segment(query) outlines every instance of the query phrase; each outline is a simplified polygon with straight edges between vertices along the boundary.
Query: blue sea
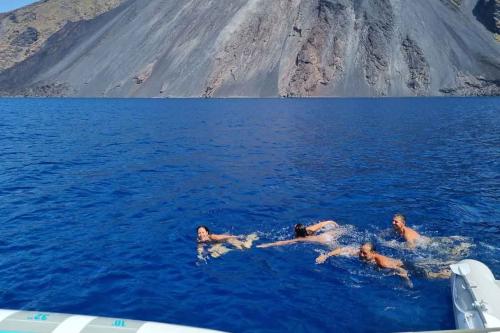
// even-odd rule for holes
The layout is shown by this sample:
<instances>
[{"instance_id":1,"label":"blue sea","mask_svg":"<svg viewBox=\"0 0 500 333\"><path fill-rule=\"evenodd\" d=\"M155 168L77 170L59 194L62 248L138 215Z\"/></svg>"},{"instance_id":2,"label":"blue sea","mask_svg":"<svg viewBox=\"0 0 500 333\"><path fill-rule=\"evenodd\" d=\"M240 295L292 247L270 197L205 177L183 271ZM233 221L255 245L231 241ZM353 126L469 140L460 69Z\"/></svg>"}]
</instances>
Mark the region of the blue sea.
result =
<instances>
[{"instance_id":1,"label":"blue sea","mask_svg":"<svg viewBox=\"0 0 500 333\"><path fill-rule=\"evenodd\" d=\"M351 233L341 240L342 245L356 245L368 239L376 243L379 252L399 259L447 261L450 247L467 245L450 259L465 257L482 260L500 279L500 98L418 98L410 99L285 99L239 100L171 99L0 99L0 308L52 311L174 323L235 332L390 332L454 328L449 280L430 280L414 274L412 289L397 277L349 257L332 258L322 265L315 264L315 258L329 248L308 244L263 249L233 250L218 258L197 259L196 225L205 224L215 233L242 235L256 232L260 238L255 244L292 238L295 223L311 224L328 218L350 227ZM409 225L430 238L447 240L435 249L408 250L391 230L392 215L398 212L405 214Z\"/></svg>"}]
</instances>

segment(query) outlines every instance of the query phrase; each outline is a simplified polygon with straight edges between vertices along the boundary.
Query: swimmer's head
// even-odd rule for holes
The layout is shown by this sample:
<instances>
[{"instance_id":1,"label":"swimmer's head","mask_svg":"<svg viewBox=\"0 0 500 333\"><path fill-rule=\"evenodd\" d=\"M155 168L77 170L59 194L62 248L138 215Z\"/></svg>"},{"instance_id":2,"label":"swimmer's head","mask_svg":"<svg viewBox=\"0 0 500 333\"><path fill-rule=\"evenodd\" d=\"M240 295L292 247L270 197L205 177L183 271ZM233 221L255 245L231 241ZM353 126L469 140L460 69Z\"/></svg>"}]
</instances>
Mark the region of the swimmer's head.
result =
<instances>
[{"instance_id":1,"label":"swimmer's head","mask_svg":"<svg viewBox=\"0 0 500 333\"><path fill-rule=\"evenodd\" d=\"M294 230L295 234L295 238L303 238L309 235L308 234L306 227L302 224L296 224Z\"/></svg>"},{"instance_id":2,"label":"swimmer's head","mask_svg":"<svg viewBox=\"0 0 500 333\"><path fill-rule=\"evenodd\" d=\"M404 215L398 213L393 216L392 223L393 226L396 231L400 231L401 232L406 224L406 219Z\"/></svg>"},{"instance_id":3,"label":"swimmer's head","mask_svg":"<svg viewBox=\"0 0 500 333\"><path fill-rule=\"evenodd\" d=\"M370 242L366 242L368 243L364 243L360 248L359 252L359 256L361 260L369 261L372 260L376 250L375 251L375 246Z\"/></svg>"},{"instance_id":4,"label":"swimmer's head","mask_svg":"<svg viewBox=\"0 0 500 333\"><path fill-rule=\"evenodd\" d=\"M210 233L209 229L205 226L203 225L201 225L197 227L197 238L198 242L206 242L210 241Z\"/></svg>"}]
</instances>

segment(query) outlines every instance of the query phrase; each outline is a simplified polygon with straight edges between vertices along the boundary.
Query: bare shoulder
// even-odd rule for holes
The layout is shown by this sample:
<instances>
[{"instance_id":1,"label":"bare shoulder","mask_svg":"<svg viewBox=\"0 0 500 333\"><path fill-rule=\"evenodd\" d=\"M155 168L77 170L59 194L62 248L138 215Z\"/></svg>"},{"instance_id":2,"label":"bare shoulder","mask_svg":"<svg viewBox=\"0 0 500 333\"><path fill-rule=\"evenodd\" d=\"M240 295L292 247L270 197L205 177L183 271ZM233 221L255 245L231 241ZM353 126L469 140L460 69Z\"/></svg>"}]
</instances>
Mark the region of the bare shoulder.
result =
<instances>
[{"instance_id":1,"label":"bare shoulder","mask_svg":"<svg viewBox=\"0 0 500 333\"><path fill-rule=\"evenodd\" d=\"M384 268L389 268L400 267L404 264L399 260L395 259L382 255L378 254L375 258L376 263L381 267Z\"/></svg>"},{"instance_id":2,"label":"bare shoulder","mask_svg":"<svg viewBox=\"0 0 500 333\"><path fill-rule=\"evenodd\" d=\"M411 241L413 241L419 238L420 236L420 234L418 232L411 228L407 227L406 229L405 236L406 240Z\"/></svg>"},{"instance_id":3,"label":"bare shoulder","mask_svg":"<svg viewBox=\"0 0 500 333\"><path fill-rule=\"evenodd\" d=\"M236 238L237 237L232 235L226 234L211 234L210 237L212 241L224 241L232 238Z\"/></svg>"}]
</instances>

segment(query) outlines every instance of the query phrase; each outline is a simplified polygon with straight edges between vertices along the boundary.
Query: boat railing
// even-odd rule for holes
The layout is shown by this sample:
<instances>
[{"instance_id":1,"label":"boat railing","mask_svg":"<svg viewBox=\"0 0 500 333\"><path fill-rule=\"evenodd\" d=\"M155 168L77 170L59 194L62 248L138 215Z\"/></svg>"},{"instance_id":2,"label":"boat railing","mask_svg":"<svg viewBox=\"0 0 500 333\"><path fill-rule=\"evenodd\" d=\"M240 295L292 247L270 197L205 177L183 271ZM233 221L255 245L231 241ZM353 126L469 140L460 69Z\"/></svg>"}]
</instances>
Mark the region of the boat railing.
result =
<instances>
[{"instance_id":1,"label":"boat railing","mask_svg":"<svg viewBox=\"0 0 500 333\"><path fill-rule=\"evenodd\" d=\"M446 330L428 331L408 332L403 332L406 333L485 333L496 332L500 332L500 327L496 327L498 328L488 328L470 329L466 329Z\"/></svg>"}]
</instances>

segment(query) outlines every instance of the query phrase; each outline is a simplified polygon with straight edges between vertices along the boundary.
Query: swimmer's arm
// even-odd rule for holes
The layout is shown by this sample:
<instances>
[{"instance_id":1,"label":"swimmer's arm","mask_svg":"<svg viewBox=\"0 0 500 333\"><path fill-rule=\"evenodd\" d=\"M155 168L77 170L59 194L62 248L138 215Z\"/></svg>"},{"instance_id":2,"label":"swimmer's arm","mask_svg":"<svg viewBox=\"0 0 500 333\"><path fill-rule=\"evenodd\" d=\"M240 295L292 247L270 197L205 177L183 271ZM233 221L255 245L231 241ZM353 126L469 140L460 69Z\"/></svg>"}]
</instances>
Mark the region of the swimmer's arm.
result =
<instances>
[{"instance_id":1,"label":"swimmer's arm","mask_svg":"<svg viewBox=\"0 0 500 333\"><path fill-rule=\"evenodd\" d=\"M310 226L306 227L307 231L314 233L323 228L330 225L334 226L338 226L338 225L335 221L329 220L327 221L323 221Z\"/></svg>"},{"instance_id":2,"label":"swimmer's arm","mask_svg":"<svg viewBox=\"0 0 500 333\"><path fill-rule=\"evenodd\" d=\"M380 268L390 269L394 271L396 275L397 275L403 278L407 283L409 287L413 287L413 285L409 277L408 271L402 267L403 263L399 260L394 259L386 257L385 260L381 260L377 257L375 260L377 264Z\"/></svg>"},{"instance_id":3,"label":"swimmer's arm","mask_svg":"<svg viewBox=\"0 0 500 333\"><path fill-rule=\"evenodd\" d=\"M197 258L201 260L204 259L203 254L204 250L202 245L198 245L197 248Z\"/></svg>"},{"instance_id":4,"label":"swimmer's arm","mask_svg":"<svg viewBox=\"0 0 500 333\"><path fill-rule=\"evenodd\" d=\"M306 239L300 238L296 239L282 241L279 241L271 243L267 243L258 245L257 248L265 248L278 246L282 246L291 244L303 241Z\"/></svg>"},{"instance_id":5,"label":"swimmer's arm","mask_svg":"<svg viewBox=\"0 0 500 333\"><path fill-rule=\"evenodd\" d=\"M226 234L217 235L215 234L210 235L210 236L213 241L226 241L231 239L235 239L239 237L237 236Z\"/></svg>"},{"instance_id":6,"label":"swimmer's arm","mask_svg":"<svg viewBox=\"0 0 500 333\"><path fill-rule=\"evenodd\" d=\"M346 247L342 248L337 248L325 254L320 255L316 258L316 262L317 264L321 264L325 262L329 257L343 255L354 256L358 255L359 251L357 249L350 247Z\"/></svg>"}]
</instances>

